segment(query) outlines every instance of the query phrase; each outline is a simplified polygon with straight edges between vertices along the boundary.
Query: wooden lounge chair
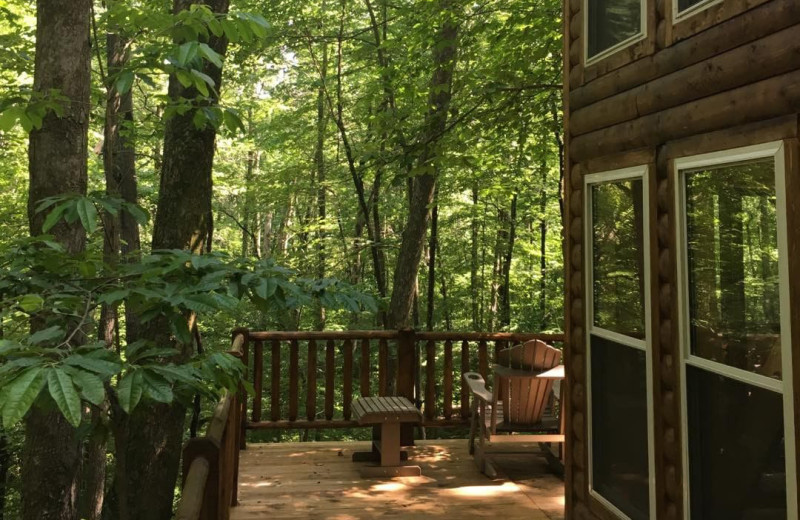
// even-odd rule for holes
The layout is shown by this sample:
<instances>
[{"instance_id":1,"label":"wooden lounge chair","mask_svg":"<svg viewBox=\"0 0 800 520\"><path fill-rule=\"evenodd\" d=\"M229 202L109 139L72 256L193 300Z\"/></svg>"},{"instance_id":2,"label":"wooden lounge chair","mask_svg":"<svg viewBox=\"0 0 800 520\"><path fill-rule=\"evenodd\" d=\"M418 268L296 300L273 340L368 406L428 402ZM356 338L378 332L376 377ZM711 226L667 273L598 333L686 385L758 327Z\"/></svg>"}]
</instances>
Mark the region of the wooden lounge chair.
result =
<instances>
[{"instance_id":1,"label":"wooden lounge chair","mask_svg":"<svg viewBox=\"0 0 800 520\"><path fill-rule=\"evenodd\" d=\"M481 375L472 371L462 375L473 397L469 447L480 470L492 478L497 477L497 469L492 460L492 453L529 452L533 443L538 443L553 469L558 472L563 471L560 454L561 450L551 451L549 444L554 443L561 447L564 441L564 434L559 397L561 381L564 377L564 368L560 365L561 351L535 339L520 345L499 352L498 363L493 366L494 387L489 389Z\"/></svg>"}]
</instances>

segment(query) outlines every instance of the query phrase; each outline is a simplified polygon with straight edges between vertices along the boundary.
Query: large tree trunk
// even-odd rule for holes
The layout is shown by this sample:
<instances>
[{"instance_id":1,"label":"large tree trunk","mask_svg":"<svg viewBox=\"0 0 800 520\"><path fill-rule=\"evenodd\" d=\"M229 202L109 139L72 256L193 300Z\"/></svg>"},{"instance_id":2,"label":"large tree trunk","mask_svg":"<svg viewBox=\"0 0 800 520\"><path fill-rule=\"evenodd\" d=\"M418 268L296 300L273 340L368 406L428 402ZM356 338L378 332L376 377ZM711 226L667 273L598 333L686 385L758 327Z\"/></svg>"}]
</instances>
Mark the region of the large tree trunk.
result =
<instances>
[{"instance_id":1,"label":"large tree trunk","mask_svg":"<svg viewBox=\"0 0 800 520\"><path fill-rule=\"evenodd\" d=\"M40 235L45 215L34 212L38 202L47 197L68 193L85 194L87 189L87 147L89 116L90 68L90 0L40 0L37 5L37 28L34 91L46 94L56 88L66 99L62 118L51 112L46 115L40 129L31 131L29 147L29 190L28 213L31 236ZM26 432L22 470L23 519L46 519L69 520L77 518L77 501L80 482L81 444L76 431L57 410L34 407L25 419ZM73 254L84 251L86 238L80 223L71 225L59 224L50 232Z\"/></svg>"},{"instance_id":2,"label":"large tree trunk","mask_svg":"<svg viewBox=\"0 0 800 520\"><path fill-rule=\"evenodd\" d=\"M165 405L142 402L129 417L115 410L115 423L118 464L116 476L117 518L121 520L165 520L171 518L175 484L177 480L186 408L180 404ZM212 228L212 170L216 132L210 125L200 130L193 123L194 112L175 116L166 123L160 189L153 235L153 249L182 249L200 253L210 247ZM167 325L155 319L142 334L159 344L172 344ZM169 81L170 99L195 98L197 91L183 87L174 76ZM228 0L210 0L205 3L216 13L228 13ZM204 72L213 79L219 92L222 70L207 63ZM217 52L224 55L227 45L226 39L212 37L208 43ZM176 13L189 7L191 0L175 0L173 5ZM184 355L189 355L188 346L184 346Z\"/></svg>"},{"instance_id":3,"label":"large tree trunk","mask_svg":"<svg viewBox=\"0 0 800 520\"><path fill-rule=\"evenodd\" d=\"M458 28L455 17L453 0L438 0L439 11L443 19L437 35L433 53L434 72L431 79L428 105L429 109L419 141L423 146L415 168L423 174L414 177L409 211L395 268L392 295L390 300L388 322L389 328L409 328L419 267L430 214L429 207L432 202L435 189L439 142L447 127L448 112L452 96L452 81L456 61Z\"/></svg>"}]
</instances>

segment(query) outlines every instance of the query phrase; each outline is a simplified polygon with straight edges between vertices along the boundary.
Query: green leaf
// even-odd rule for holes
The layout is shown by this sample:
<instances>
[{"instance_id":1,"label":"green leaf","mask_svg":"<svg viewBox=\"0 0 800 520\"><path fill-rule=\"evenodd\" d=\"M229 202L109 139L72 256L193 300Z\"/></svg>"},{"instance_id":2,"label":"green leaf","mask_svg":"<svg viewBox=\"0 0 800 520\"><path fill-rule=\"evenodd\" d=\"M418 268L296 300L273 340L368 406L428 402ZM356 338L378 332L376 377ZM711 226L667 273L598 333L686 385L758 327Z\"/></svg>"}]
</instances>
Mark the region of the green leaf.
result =
<instances>
[{"instance_id":1,"label":"green leaf","mask_svg":"<svg viewBox=\"0 0 800 520\"><path fill-rule=\"evenodd\" d=\"M43 232L46 233L56 225L68 207L68 205L62 203L55 207L46 217L42 227Z\"/></svg>"},{"instance_id":2,"label":"green leaf","mask_svg":"<svg viewBox=\"0 0 800 520\"><path fill-rule=\"evenodd\" d=\"M105 390L102 379L89 372L68 367L65 367L66 371L71 375L74 383L81 389L81 393L84 399L97 406L101 406L105 398Z\"/></svg>"},{"instance_id":3,"label":"green leaf","mask_svg":"<svg viewBox=\"0 0 800 520\"><path fill-rule=\"evenodd\" d=\"M84 197L79 199L78 199L76 208L83 228L90 234L96 230L97 226L97 211L95 206L92 201Z\"/></svg>"},{"instance_id":4,"label":"green leaf","mask_svg":"<svg viewBox=\"0 0 800 520\"><path fill-rule=\"evenodd\" d=\"M80 398L71 378L66 372L59 368L53 368L48 371L47 376L48 388L51 396L69 423L75 427L79 426L81 421L81 407Z\"/></svg>"},{"instance_id":5,"label":"green leaf","mask_svg":"<svg viewBox=\"0 0 800 520\"><path fill-rule=\"evenodd\" d=\"M41 296L34 294L26 294L20 298L18 304L24 311L29 313L34 312L40 309L44 302L43 298Z\"/></svg>"},{"instance_id":6,"label":"green leaf","mask_svg":"<svg viewBox=\"0 0 800 520\"><path fill-rule=\"evenodd\" d=\"M267 299L275 294L278 285L275 279L271 278L266 278L261 280L256 287L256 294L260 297L266 300Z\"/></svg>"},{"instance_id":7,"label":"green leaf","mask_svg":"<svg viewBox=\"0 0 800 520\"><path fill-rule=\"evenodd\" d=\"M120 365L110 361L95 358L84 355L74 354L66 358L65 358L63 362L68 365L81 368L107 377L114 375L119 371Z\"/></svg>"},{"instance_id":8,"label":"green leaf","mask_svg":"<svg viewBox=\"0 0 800 520\"><path fill-rule=\"evenodd\" d=\"M191 333L188 327L187 320L181 314L175 314L170 319L170 325L171 331L177 340L182 343L187 344L192 341Z\"/></svg>"},{"instance_id":9,"label":"green leaf","mask_svg":"<svg viewBox=\"0 0 800 520\"><path fill-rule=\"evenodd\" d=\"M204 43L200 43L198 47L199 54L218 68L222 68L223 64L221 55L214 51L211 47ZM213 87L213 82L209 84Z\"/></svg>"},{"instance_id":10,"label":"green leaf","mask_svg":"<svg viewBox=\"0 0 800 520\"><path fill-rule=\"evenodd\" d=\"M120 94L125 94L129 91L132 86L134 79L134 73L131 71L123 71L116 80L114 88Z\"/></svg>"},{"instance_id":11,"label":"green leaf","mask_svg":"<svg viewBox=\"0 0 800 520\"><path fill-rule=\"evenodd\" d=\"M2 406L2 412L3 424L6 429L10 428L18 422L28 411L38 396L46 381L45 372L41 366L35 366L23 372L9 384L5 386L0 394L0 406Z\"/></svg>"},{"instance_id":12,"label":"green leaf","mask_svg":"<svg viewBox=\"0 0 800 520\"><path fill-rule=\"evenodd\" d=\"M171 385L161 376L153 372L147 371L142 371L144 383L144 392L152 400L163 403L170 403L174 400L174 396Z\"/></svg>"},{"instance_id":13,"label":"green leaf","mask_svg":"<svg viewBox=\"0 0 800 520\"><path fill-rule=\"evenodd\" d=\"M124 209L140 224L146 224L149 219L149 215L146 210L135 204L125 202L123 205Z\"/></svg>"},{"instance_id":14,"label":"green leaf","mask_svg":"<svg viewBox=\"0 0 800 520\"><path fill-rule=\"evenodd\" d=\"M143 377L140 370L133 370L125 374L119 382L117 389L118 398L120 405L126 413L130 414L139 402L142 396L143 390Z\"/></svg>"},{"instance_id":15,"label":"green leaf","mask_svg":"<svg viewBox=\"0 0 800 520\"><path fill-rule=\"evenodd\" d=\"M58 339L63 336L64 331L58 326L53 326L42 330L40 330L34 333L28 338L29 343L36 345L51 341Z\"/></svg>"},{"instance_id":16,"label":"green leaf","mask_svg":"<svg viewBox=\"0 0 800 520\"><path fill-rule=\"evenodd\" d=\"M181 69L178 69L174 72L177 78L183 87L188 88L194 85L194 80L191 74L185 70Z\"/></svg>"},{"instance_id":17,"label":"green leaf","mask_svg":"<svg viewBox=\"0 0 800 520\"><path fill-rule=\"evenodd\" d=\"M192 60L197 56L198 46L198 42L194 41L189 42L185 43L179 47L177 58L180 65L185 66Z\"/></svg>"},{"instance_id":18,"label":"green leaf","mask_svg":"<svg viewBox=\"0 0 800 520\"><path fill-rule=\"evenodd\" d=\"M10 131L13 127L20 114L24 110L20 107L16 106L13 106L0 113L0 131L6 132Z\"/></svg>"}]
</instances>

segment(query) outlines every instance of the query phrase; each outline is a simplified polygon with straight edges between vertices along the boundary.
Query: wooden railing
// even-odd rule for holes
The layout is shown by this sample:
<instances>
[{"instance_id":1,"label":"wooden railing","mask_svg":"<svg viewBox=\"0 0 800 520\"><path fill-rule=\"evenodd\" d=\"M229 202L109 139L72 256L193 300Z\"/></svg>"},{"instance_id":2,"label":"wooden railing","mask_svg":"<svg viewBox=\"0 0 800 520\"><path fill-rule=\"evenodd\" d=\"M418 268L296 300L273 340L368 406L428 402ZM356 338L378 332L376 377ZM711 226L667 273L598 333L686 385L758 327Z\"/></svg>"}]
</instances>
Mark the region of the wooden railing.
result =
<instances>
[{"instance_id":1,"label":"wooden railing","mask_svg":"<svg viewBox=\"0 0 800 520\"><path fill-rule=\"evenodd\" d=\"M357 425L351 418L352 402L357 396L389 395L393 388L396 395L407 397L420 406L424 417L423 426L449 427L467 424L470 410L468 389L461 384L461 374L476 369L486 378L499 350L528 340L539 339L555 345L564 341L562 334L434 332L418 332L411 330L396 331L292 332L245 332L244 361L248 361L248 351L252 351L251 380L255 391L251 405L242 404L248 418L242 417L244 429L329 428L351 427Z\"/></svg>"},{"instance_id":2,"label":"wooden railing","mask_svg":"<svg viewBox=\"0 0 800 520\"><path fill-rule=\"evenodd\" d=\"M239 453L244 444L244 435L245 431L242 427L244 415L244 389L241 384L237 392L227 392L216 406L205 436L189 439L183 450L183 489L176 516L177 520L228 520L231 507L237 504ZM247 332L235 331L230 353L247 364Z\"/></svg>"}]
</instances>

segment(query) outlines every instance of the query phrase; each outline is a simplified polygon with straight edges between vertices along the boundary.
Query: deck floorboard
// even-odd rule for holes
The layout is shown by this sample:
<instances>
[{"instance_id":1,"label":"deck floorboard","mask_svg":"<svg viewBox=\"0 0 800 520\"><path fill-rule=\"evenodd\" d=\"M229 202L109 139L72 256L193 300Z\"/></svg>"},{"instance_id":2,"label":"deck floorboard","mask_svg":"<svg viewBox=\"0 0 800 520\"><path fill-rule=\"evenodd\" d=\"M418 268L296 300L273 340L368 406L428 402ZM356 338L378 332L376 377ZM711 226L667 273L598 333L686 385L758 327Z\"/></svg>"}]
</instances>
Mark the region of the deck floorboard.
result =
<instances>
[{"instance_id":1,"label":"deck floorboard","mask_svg":"<svg viewBox=\"0 0 800 520\"><path fill-rule=\"evenodd\" d=\"M409 449L410 463L421 466L423 476L386 479L363 479L359 473L360 464L350 460L352 452L369 450L369 442L340 442L251 444L241 453L239 495L240 505L232 509L231 520L274 519L300 519L353 520L377 518L448 518L469 519L489 518L541 520L562 520L564 516L564 485L562 480L549 472L544 457L536 454L498 456L498 463L506 478L491 481L478 471L468 453L466 440L417 441L417 446Z\"/></svg>"}]
</instances>

